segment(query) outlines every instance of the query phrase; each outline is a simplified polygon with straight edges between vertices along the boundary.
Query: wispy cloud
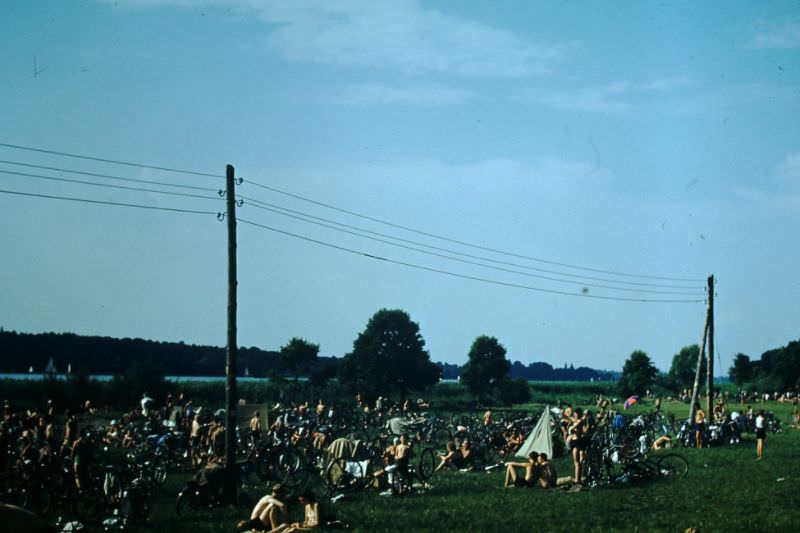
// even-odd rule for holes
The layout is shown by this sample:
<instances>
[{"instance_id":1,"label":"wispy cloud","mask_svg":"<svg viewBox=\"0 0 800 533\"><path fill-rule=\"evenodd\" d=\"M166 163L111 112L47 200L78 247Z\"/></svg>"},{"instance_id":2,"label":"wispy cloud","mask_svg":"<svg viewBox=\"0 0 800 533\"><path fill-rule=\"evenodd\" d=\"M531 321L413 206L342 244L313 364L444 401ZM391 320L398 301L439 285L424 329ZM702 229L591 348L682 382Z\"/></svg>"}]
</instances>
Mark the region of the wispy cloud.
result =
<instances>
[{"instance_id":1,"label":"wispy cloud","mask_svg":"<svg viewBox=\"0 0 800 533\"><path fill-rule=\"evenodd\" d=\"M183 8L216 6L229 7L249 15L254 15L266 23L268 46L290 60L305 61L329 65L378 69L408 74L440 74L494 78L517 77L548 72L565 54L565 49L551 44L533 41L512 32L495 28L487 24L443 13L435 9L423 7L418 0L349 0L334 2L302 0L115 0L127 6L149 8L160 4Z\"/></svg>"},{"instance_id":2,"label":"wispy cloud","mask_svg":"<svg viewBox=\"0 0 800 533\"><path fill-rule=\"evenodd\" d=\"M671 77L636 83L625 80L569 91L550 92L536 91L527 91L517 96L518 100L537 102L561 109L601 113L616 113L625 112L647 98L691 85L691 81L685 78Z\"/></svg>"},{"instance_id":3,"label":"wispy cloud","mask_svg":"<svg viewBox=\"0 0 800 533\"><path fill-rule=\"evenodd\" d=\"M779 167L777 171L777 179L780 185L786 187L799 191L800 191L800 151L788 155Z\"/></svg>"},{"instance_id":4,"label":"wispy cloud","mask_svg":"<svg viewBox=\"0 0 800 533\"><path fill-rule=\"evenodd\" d=\"M779 25L773 25L766 27L754 36L749 44L751 48L760 49L793 49L800 48L800 18L793 18Z\"/></svg>"},{"instance_id":5,"label":"wispy cloud","mask_svg":"<svg viewBox=\"0 0 800 533\"><path fill-rule=\"evenodd\" d=\"M744 200L766 204L778 208L789 208L796 209L800 208L800 150L787 155L772 175L758 186L740 186L735 188L733 192L738 197Z\"/></svg>"},{"instance_id":6,"label":"wispy cloud","mask_svg":"<svg viewBox=\"0 0 800 533\"><path fill-rule=\"evenodd\" d=\"M476 94L468 90L438 85L392 86L376 83L366 83L364 84L350 84L332 92L328 99L333 103L341 105L364 107L390 105L425 107L437 107L463 104L475 98Z\"/></svg>"}]
</instances>

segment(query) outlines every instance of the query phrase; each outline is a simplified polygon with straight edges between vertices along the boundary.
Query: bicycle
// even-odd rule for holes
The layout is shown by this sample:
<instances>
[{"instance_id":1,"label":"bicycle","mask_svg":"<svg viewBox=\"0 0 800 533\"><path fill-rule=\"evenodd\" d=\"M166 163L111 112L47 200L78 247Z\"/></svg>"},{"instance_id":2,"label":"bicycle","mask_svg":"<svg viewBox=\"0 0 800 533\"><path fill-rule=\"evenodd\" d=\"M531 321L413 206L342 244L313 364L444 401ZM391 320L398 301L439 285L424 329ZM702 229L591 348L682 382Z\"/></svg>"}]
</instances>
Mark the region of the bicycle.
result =
<instances>
[{"instance_id":1,"label":"bicycle","mask_svg":"<svg viewBox=\"0 0 800 533\"><path fill-rule=\"evenodd\" d=\"M623 463L622 468L622 475L633 481L642 481L663 478L680 478L684 477L688 474L689 466L688 462L683 456L676 453L669 453L655 458L651 456L645 455L640 459Z\"/></svg>"}]
</instances>

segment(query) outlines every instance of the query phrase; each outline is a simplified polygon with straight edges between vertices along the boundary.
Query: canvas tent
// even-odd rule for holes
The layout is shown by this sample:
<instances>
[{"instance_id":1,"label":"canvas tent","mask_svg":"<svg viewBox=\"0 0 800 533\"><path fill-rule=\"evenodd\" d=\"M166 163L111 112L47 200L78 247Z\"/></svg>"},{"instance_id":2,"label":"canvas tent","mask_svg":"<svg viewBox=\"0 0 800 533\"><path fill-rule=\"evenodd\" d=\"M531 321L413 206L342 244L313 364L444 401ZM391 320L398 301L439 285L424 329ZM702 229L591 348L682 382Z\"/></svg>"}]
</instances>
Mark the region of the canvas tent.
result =
<instances>
[{"instance_id":1,"label":"canvas tent","mask_svg":"<svg viewBox=\"0 0 800 533\"><path fill-rule=\"evenodd\" d=\"M530 453L534 451L538 453L546 453L549 459L553 457L553 443L551 429L551 418L549 405L544 410L536 425L524 442L517 451L515 456L527 458Z\"/></svg>"}]
</instances>

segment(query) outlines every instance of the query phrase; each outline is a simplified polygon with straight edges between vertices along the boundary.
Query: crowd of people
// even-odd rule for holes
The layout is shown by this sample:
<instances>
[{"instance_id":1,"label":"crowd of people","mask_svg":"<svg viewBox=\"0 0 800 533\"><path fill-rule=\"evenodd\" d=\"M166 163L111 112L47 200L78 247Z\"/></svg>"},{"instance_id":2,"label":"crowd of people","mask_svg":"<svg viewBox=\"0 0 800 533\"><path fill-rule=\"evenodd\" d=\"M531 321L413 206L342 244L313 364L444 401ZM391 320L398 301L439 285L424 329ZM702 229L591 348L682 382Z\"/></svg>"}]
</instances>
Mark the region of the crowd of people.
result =
<instances>
[{"instance_id":1,"label":"crowd of people","mask_svg":"<svg viewBox=\"0 0 800 533\"><path fill-rule=\"evenodd\" d=\"M145 392L136 408L113 418L101 432L97 431L98 411L87 401L77 413L66 409L59 413L52 401L40 408L16 412L6 400L0 425L0 473L16 468L20 470L52 461L68 461L74 475L75 490L81 491L94 453L98 445L128 448L144 439L153 439L153 446L165 445L170 434L182 436L186 443L186 455L191 466L219 468L225 457L225 422L222 409L216 412L197 405L183 394L169 395L159 404ZM339 410L319 399L315 404L304 402L273 406L264 417L259 409L249 413L249 420L238 440L243 449L254 449L262 441L309 445L320 452L328 447L333 426L340 422ZM558 483L555 467L546 453L530 452L525 462L512 459L527 437L517 426L496 424L492 411L488 408L477 422L498 435L505 471L504 486L552 488ZM573 465L572 483L581 484L587 450L593 433L599 425L616 423L613 414L614 399L599 396L594 399L595 412L562 404L554 409L556 430L560 433ZM289 498L284 487L275 484L271 493L260 499L253 509L250 518L239 526L263 531L302 531L316 528L322 523L320 505L313 493L304 492L297 497L304 514L302 521L289 521L287 511ZM710 417L698 404L692 424L694 444L698 449L706 447L707 426L732 421L754 432L757 442L757 459L763 459L769 420L767 412L749 405L742 412L730 411L728 401L750 396L721 394L716 397ZM469 429L457 426L452 439L439 452L437 470L475 471L479 469ZM368 403L357 394L354 411L384 421L405 417L431 407L424 399L396 403L382 397ZM413 440L420 435L398 435L389 442L382 456L383 464L371 474L380 482L408 469ZM797 394L788 393L770 398L794 403L793 421L800 424ZM651 444L654 450L673 445L673 435L661 435ZM653 397L656 413L661 411L661 398ZM78 419L92 422L81 427Z\"/></svg>"}]
</instances>

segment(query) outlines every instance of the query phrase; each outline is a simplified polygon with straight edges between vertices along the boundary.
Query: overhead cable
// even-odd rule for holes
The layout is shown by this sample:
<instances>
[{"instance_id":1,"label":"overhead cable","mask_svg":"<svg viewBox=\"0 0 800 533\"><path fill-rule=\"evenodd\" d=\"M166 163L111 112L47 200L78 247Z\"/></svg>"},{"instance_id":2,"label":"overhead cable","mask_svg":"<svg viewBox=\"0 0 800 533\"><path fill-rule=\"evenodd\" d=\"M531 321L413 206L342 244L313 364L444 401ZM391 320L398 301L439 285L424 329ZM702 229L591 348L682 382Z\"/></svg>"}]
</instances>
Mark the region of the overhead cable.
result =
<instances>
[{"instance_id":1,"label":"overhead cable","mask_svg":"<svg viewBox=\"0 0 800 533\"><path fill-rule=\"evenodd\" d=\"M324 218L254 199L249 196L236 196L246 201L249 205L288 216L288 213L315 220L389 239L472 259L476 259L502 265L571 278L605 282L631 286L680 289L691 291L703 291L705 287L695 287L617 280L589 276L539 268L528 265L503 261L461 252L399 237L382 233ZM339 231L344 231L339 228L328 226L324 224L318 224ZM307 222L313 221L291 216ZM673 294L686 294L685 291Z\"/></svg>"},{"instance_id":2,"label":"overhead cable","mask_svg":"<svg viewBox=\"0 0 800 533\"><path fill-rule=\"evenodd\" d=\"M336 245L308 237L285 231L237 217L236 221L309 242L357 255L420 270L491 284L540 292L570 296L607 300L650 303L702 303L702 300L670 300L626 298L578 293L541 288L466 275L391 259Z\"/></svg>"},{"instance_id":3,"label":"overhead cable","mask_svg":"<svg viewBox=\"0 0 800 533\"><path fill-rule=\"evenodd\" d=\"M107 201L96 200L81 198L67 197L34 193L15 191L4 190L0 189L0 193L23 196L50 199L54 199L78 202L86 203L128 207L135 208L167 211L196 214L213 215L220 217L220 213L216 212L163 207Z\"/></svg>"},{"instance_id":4,"label":"overhead cable","mask_svg":"<svg viewBox=\"0 0 800 533\"><path fill-rule=\"evenodd\" d=\"M118 189L161 194L184 197L197 198L218 201L224 199L219 196L212 197L188 193L183 193L172 191L164 191L160 190L126 186L65 178L61 178L36 174L22 173L4 170L0 169L0 173L25 177L71 183L101 187Z\"/></svg>"},{"instance_id":5,"label":"overhead cable","mask_svg":"<svg viewBox=\"0 0 800 533\"><path fill-rule=\"evenodd\" d=\"M367 220L414 233L464 246L522 259L580 270L617 276L670 281L689 282L704 281L701 279L645 275L605 270L558 262L511 252L471 243L431 233L404 225L394 223L345 209L262 184L249 179L243 179L244 183L249 183L257 187L313 204Z\"/></svg>"},{"instance_id":6,"label":"overhead cable","mask_svg":"<svg viewBox=\"0 0 800 533\"><path fill-rule=\"evenodd\" d=\"M48 154L100 162L162 171L176 173L193 175L224 179L225 176L216 174L171 168L139 163L129 162L95 157L43 149L24 146L0 142L0 147L4 147L21 150Z\"/></svg>"},{"instance_id":7,"label":"overhead cable","mask_svg":"<svg viewBox=\"0 0 800 533\"><path fill-rule=\"evenodd\" d=\"M686 295L692 295L697 293L673 291L665 291L603 285L567 280L524 272L464 259L426 250L370 236L312 220L255 204L249 204L254 207L306 222L349 234L408 250L463 263L519 275L585 287L589 287L630 292L657 294Z\"/></svg>"},{"instance_id":8,"label":"overhead cable","mask_svg":"<svg viewBox=\"0 0 800 533\"><path fill-rule=\"evenodd\" d=\"M0 160L0 163L54 171L82 175L86 176L97 177L130 182L142 183L166 186L186 189L207 191L216 192L220 189L215 188L194 186L161 181L140 179L124 177L106 174L83 171L25 163L16 161Z\"/></svg>"}]
</instances>

